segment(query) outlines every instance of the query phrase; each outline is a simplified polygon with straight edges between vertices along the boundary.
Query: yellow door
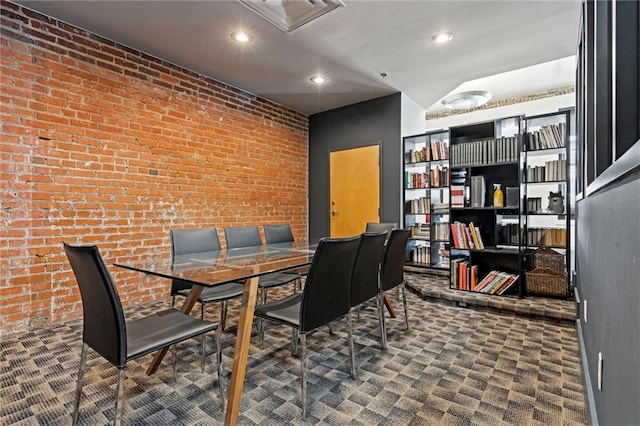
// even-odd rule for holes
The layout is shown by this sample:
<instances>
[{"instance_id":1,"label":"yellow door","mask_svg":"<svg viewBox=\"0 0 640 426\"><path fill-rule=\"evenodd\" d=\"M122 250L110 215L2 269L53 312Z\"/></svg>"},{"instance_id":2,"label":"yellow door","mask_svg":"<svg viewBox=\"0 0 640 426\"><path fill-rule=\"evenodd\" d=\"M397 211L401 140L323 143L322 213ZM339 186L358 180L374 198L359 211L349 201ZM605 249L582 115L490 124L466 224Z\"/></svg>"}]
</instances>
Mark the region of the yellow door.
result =
<instances>
[{"instance_id":1,"label":"yellow door","mask_svg":"<svg viewBox=\"0 0 640 426\"><path fill-rule=\"evenodd\" d=\"M364 232L367 222L379 222L380 182L379 145L372 145L359 148L330 152L330 199L329 212L331 237L343 237L357 235Z\"/></svg>"}]
</instances>

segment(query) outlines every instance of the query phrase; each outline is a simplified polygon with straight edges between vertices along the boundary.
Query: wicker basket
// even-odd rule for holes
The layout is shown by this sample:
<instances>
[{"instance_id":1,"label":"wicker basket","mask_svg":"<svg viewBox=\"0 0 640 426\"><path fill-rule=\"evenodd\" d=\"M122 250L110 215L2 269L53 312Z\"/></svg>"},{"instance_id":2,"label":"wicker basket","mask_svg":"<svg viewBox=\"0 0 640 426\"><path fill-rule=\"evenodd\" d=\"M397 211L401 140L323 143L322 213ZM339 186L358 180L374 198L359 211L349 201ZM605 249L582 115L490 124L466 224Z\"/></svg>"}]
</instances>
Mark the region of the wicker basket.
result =
<instances>
[{"instance_id":1,"label":"wicker basket","mask_svg":"<svg viewBox=\"0 0 640 426\"><path fill-rule=\"evenodd\" d=\"M538 268L526 273L526 285L528 294L566 297L568 294L567 275L563 273L557 273L549 268Z\"/></svg>"},{"instance_id":2,"label":"wicker basket","mask_svg":"<svg viewBox=\"0 0 640 426\"><path fill-rule=\"evenodd\" d=\"M543 247L534 251L531 255L531 269L542 268L549 269L554 272L560 274L566 273L565 260L564 255L557 252L547 247Z\"/></svg>"}]
</instances>

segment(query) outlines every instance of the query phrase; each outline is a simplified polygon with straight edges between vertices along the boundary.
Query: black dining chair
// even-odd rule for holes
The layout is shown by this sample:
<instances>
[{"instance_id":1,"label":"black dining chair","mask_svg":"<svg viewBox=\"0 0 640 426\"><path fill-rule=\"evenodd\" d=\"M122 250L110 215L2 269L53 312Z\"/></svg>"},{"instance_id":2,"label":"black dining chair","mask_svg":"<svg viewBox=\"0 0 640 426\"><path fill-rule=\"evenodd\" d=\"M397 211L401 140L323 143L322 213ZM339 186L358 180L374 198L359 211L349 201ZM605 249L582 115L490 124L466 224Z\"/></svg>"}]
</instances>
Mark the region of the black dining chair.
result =
<instances>
[{"instance_id":1,"label":"black dining chair","mask_svg":"<svg viewBox=\"0 0 640 426\"><path fill-rule=\"evenodd\" d=\"M381 337L383 332L383 307L378 296L379 290L380 266L385 246L387 231L376 233L362 233L361 240L357 252L353 268L350 289L350 307L359 309L360 305L372 299L376 300Z\"/></svg>"},{"instance_id":2,"label":"black dining chair","mask_svg":"<svg viewBox=\"0 0 640 426\"><path fill-rule=\"evenodd\" d=\"M232 227L225 227L224 230L227 248L231 250L240 248L255 247L263 246L258 227L254 226ZM280 273L273 273L260 276L258 286L260 290L262 303L266 303L267 299L267 289L295 282L298 278L298 274L282 272Z\"/></svg>"},{"instance_id":3,"label":"black dining chair","mask_svg":"<svg viewBox=\"0 0 640 426\"><path fill-rule=\"evenodd\" d=\"M258 306L255 311L255 315L261 318L292 327L294 335L293 342L300 341L301 394L302 418L306 419L306 338L307 334L321 327L346 316L348 331L348 341L350 353L351 378L356 378L355 359L350 312L350 284L354 261L361 236L347 238L323 238L319 242L312 261L306 283L302 293L296 293L278 301Z\"/></svg>"},{"instance_id":4,"label":"black dining chair","mask_svg":"<svg viewBox=\"0 0 640 426\"><path fill-rule=\"evenodd\" d=\"M209 252L220 252L221 246L216 228L201 228L199 229L183 229L170 231L171 236L172 258L174 259L179 256ZM212 303L220 302L220 325L223 331L226 325L226 318L227 314L228 300L242 296L243 290L243 283L233 282L204 288L196 301L201 304L201 318L205 320L206 305ZM171 306L175 305L176 296L180 296L187 297L193 284L177 279L173 279L171 285Z\"/></svg>"},{"instance_id":5,"label":"black dining chair","mask_svg":"<svg viewBox=\"0 0 640 426\"><path fill-rule=\"evenodd\" d=\"M290 225L291 224L286 223L282 224L268 225L263 225L263 229L265 236L266 244L269 245L273 244L292 243L295 241L293 235ZM295 288L296 291L301 288L302 281L302 277L306 276L308 272L308 267L302 267L293 269L287 272L298 274L298 279Z\"/></svg>"},{"instance_id":6,"label":"black dining chair","mask_svg":"<svg viewBox=\"0 0 640 426\"><path fill-rule=\"evenodd\" d=\"M406 256L406 248L410 233L410 229L402 228L404 229L393 229L386 243L382 259L380 273L380 282L379 303L384 304L383 298L384 292L400 286L402 296L405 316L406 329L409 329L408 315L406 297L404 274L404 267ZM382 343L383 349L387 349L387 337L385 319L384 314L382 317Z\"/></svg>"},{"instance_id":7,"label":"black dining chair","mask_svg":"<svg viewBox=\"0 0 640 426\"><path fill-rule=\"evenodd\" d=\"M125 372L128 362L163 348L212 331L216 331L216 357L219 389L224 407L224 395L221 380L221 364L220 329L217 324L192 317L173 308L165 309L139 319L131 320L125 319L119 296L104 262L96 246L74 246L64 243L64 248L80 289L83 311L83 343L72 420L72 424L76 425L79 415L79 406L82 393L84 371L89 347L117 368L118 374L114 421L115 426L121 423L124 388ZM204 346L201 364L204 373Z\"/></svg>"},{"instance_id":8,"label":"black dining chair","mask_svg":"<svg viewBox=\"0 0 640 426\"><path fill-rule=\"evenodd\" d=\"M389 237L392 229L397 228L397 223L386 222L384 223L367 222L365 232L370 233L377 233L387 231L387 238Z\"/></svg>"}]
</instances>

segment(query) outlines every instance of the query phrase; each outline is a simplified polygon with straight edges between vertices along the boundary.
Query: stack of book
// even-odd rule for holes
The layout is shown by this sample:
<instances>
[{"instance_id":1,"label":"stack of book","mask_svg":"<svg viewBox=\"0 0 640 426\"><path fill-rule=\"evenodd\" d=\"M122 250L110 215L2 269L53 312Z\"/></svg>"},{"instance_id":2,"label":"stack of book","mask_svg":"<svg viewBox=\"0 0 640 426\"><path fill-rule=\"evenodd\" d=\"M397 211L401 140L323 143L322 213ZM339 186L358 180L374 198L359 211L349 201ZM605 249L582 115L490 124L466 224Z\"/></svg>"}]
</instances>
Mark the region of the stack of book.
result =
<instances>
[{"instance_id":1,"label":"stack of book","mask_svg":"<svg viewBox=\"0 0 640 426\"><path fill-rule=\"evenodd\" d=\"M450 224L451 230L453 248L462 249L475 249L480 250L485 248L484 243L479 228L475 226L473 222L466 224L457 221Z\"/></svg>"},{"instance_id":2,"label":"stack of book","mask_svg":"<svg viewBox=\"0 0 640 426\"><path fill-rule=\"evenodd\" d=\"M520 275L494 270L493 270L476 286L474 291L489 294L496 294L501 295L505 293L509 288L513 286L518 279Z\"/></svg>"}]
</instances>

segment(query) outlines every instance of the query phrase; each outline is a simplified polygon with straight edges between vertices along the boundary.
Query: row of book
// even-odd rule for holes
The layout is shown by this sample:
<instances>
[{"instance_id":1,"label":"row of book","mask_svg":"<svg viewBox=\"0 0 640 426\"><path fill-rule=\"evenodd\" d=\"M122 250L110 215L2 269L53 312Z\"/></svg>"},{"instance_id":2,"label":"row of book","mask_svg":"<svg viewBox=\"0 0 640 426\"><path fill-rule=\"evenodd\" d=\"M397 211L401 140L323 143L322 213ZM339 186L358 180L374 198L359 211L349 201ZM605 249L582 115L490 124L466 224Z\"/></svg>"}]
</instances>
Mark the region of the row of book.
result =
<instances>
[{"instance_id":1,"label":"row of book","mask_svg":"<svg viewBox=\"0 0 640 426\"><path fill-rule=\"evenodd\" d=\"M429 148L425 146L417 150L413 150L409 149L405 154L405 163L412 163L425 162L430 161L430 155Z\"/></svg>"},{"instance_id":2,"label":"row of book","mask_svg":"<svg viewBox=\"0 0 640 426\"><path fill-rule=\"evenodd\" d=\"M439 141L440 140L431 141L431 145L432 157L434 161L439 160L445 160L449 159L449 144L447 140Z\"/></svg>"},{"instance_id":3,"label":"row of book","mask_svg":"<svg viewBox=\"0 0 640 426\"><path fill-rule=\"evenodd\" d=\"M451 266L450 270L451 276L451 283L452 287L458 289L475 291L478 281L478 269L477 265L472 265L467 258L460 258L451 260Z\"/></svg>"},{"instance_id":4,"label":"row of book","mask_svg":"<svg viewBox=\"0 0 640 426\"><path fill-rule=\"evenodd\" d=\"M499 244L519 245L519 231L520 227L518 223L501 224L498 230Z\"/></svg>"},{"instance_id":5,"label":"row of book","mask_svg":"<svg viewBox=\"0 0 640 426\"><path fill-rule=\"evenodd\" d=\"M477 141L458 144L451 147L451 167L460 167L477 166L497 164L517 162L519 159L519 146L518 137L512 136Z\"/></svg>"},{"instance_id":6,"label":"row of book","mask_svg":"<svg viewBox=\"0 0 640 426\"><path fill-rule=\"evenodd\" d=\"M433 228L434 238L435 240L444 241L448 241L450 237L449 232L449 224L447 223L441 222L443 223L437 223L433 224Z\"/></svg>"},{"instance_id":7,"label":"row of book","mask_svg":"<svg viewBox=\"0 0 640 426\"><path fill-rule=\"evenodd\" d=\"M444 140L444 141L435 140L430 142L430 144L418 149L410 149L405 152L405 163L415 163L431 161L446 160L449 158L449 150L448 141Z\"/></svg>"},{"instance_id":8,"label":"row of book","mask_svg":"<svg viewBox=\"0 0 640 426\"><path fill-rule=\"evenodd\" d=\"M449 167L443 166L445 167L439 165L434 168L430 170L430 179L431 187L435 188L440 187L449 186L450 180Z\"/></svg>"},{"instance_id":9,"label":"row of book","mask_svg":"<svg viewBox=\"0 0 640 426\"><path fill-rule=\"evenodd\" d=\"M414 246L410 254L410 261L415 263L430 264L431 260L430 247L428 246Z\"/></svg>"},{"instance_id":10,"label":"row of book","mask_svg":"<svg viewBox=\"0 0 640 426\"><path fill-rule=\"evenodd\" d=\"M508 290L517 282L519 275L501 271L493 270L486 275L482 280L478 282L478 269L477 265L472 265L467 258L459 258L451 261L451 282L453 288L481 293L502 295Z\"/></svg>"},{"instance_id":11,"label":"row of book","mask_svg":"<svg viewBox=\"0 0 640 426\"><path fill-rule=\"evenodd\" d=\"M430 214L430 201L429 197L421 197L419 198L405 201L405 214Z\"/></svg>"},{"instance_id":12,"label":"row of book","mask_svg":"<svg viewBox=\"0 0 640 426\"><path fill-rule=\"evenodd\" d=\"M540 197L531 197L527 198L527 207L526 211L529 213L537 213L541 211L542 209L542 198Z\"/></svg>"},{"instance_id":13,"label":"row of book","mask_svg":"<svg viewBox=\"0 0 640 426\"><path fill-rule=\"evenodd\" d=\"M531 151L535 150L560 148L565 146L566 123L560 123L558 124L544 125L539 129L528 133L527 142L527 150Z\"/></svg>"},{"instance_id":14,"label":"row of book","mask_svg":"<svg viewBox=\"0 0 640 426\"><path fill-rule=\"evenodd\" d=\"M567 234L567 230L563 228L527 228L527 241L529 245L560 247L566 247Z\"/></svg>"},{"instance_id":15,"label":"row of book","mask_svg":"<svg viewBox=\"0 0 640 426\"><path fill-rule=\"evenodd\" d=\"M418 173L406 171L404 173L404 189L417 189L428 188L429 182L429 173Z\"/></svg>"},{"instance_id":16,"label":"row of book","mask_svg":"<svg viewBox=\"0 0 640 426\"><path fill-rule=\"evenodd\" d=\"M476 249L480 250L485 248L484 243L479 228L475 226L473 222L467 224L456 221L450 224L453 247L459 249Z\"/></svg>"},{"instance_id":17,"label":"row of book","mask_svg":"<svg viewBox=\"0 0 640 426\"><path fill-rule=\"evenodd\" d=\"M527 167L527 182L541 182L564 181L566 180L566 171L567 161L563 159L564 160L556 160L546 161L544 166L531 166Z\"/></svg>"}]
</instances>

